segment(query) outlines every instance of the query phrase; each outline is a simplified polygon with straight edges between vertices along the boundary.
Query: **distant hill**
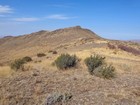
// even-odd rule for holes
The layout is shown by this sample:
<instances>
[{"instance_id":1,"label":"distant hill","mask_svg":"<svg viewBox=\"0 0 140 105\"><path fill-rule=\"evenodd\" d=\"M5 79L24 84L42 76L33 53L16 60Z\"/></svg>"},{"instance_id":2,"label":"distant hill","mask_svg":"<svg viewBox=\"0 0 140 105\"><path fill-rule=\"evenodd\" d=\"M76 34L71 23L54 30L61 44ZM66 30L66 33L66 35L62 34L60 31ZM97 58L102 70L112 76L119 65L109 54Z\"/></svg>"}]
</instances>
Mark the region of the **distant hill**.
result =
<instances>
[{"instance_id":1,"label":"distant hill","mask_svg":"<svg viewBox=\"0 0 140 105\"><path fill-rule=\"evenodd\" d=\"M75 26L77 27L72 27L68 28L60 29L52 31L51 32L43 30L38 32L33 33L21 36L13 37L5 37L0 39L0 43L2 46L7 48L12 47L16 47L20 46L20 47L24 46L28 47L26 45L30 46L41 45L39 44L44 44L44 42L51 45L58 45L58 44L70 42L78 39L79 38L91 38L96 40L97 39L102 39L102 38L98 36L98 35L91 31L87 29L84 29L79 26ZM4 40L6 41L3 41Z\"/></svg>"},{"instance_id":2,"label":"distant hill","mask_svg":"<svg viewBox=\"0 0 140 105\"><path fill-rule=\"evenodd\" d=\"M24 53L24 55L33 55L39 52L49 51L47 50L52 49L53 49L60 46L65 45L65 44L70 45L70 43L76 43L78 41L82 41L93 40L91 41L98 40L105 40L99 36L95 33L87 29L82 28L79 26L74 26L76 27L71 27L67 28L59 29L52 31L48 31L42 30L38 32L35 32L33 33L20 36L12 37L11 36L5 37L0 39L0 47L1 51L0 53L0 57L3 58L6 56L9 57L7 56L13 57L18 56L16 57L23 55L22 53Z\"/></svg>"},{"instance_id":3,"label":"distant hill","mask_svg":"<svg viewBox=\"0 0 140 105\"><path fill-rule=\"evenodd\" d=\"M129 40L132 42L140 43L140 39L136 39L138 40Z\"/></svg>"}]
</instances>

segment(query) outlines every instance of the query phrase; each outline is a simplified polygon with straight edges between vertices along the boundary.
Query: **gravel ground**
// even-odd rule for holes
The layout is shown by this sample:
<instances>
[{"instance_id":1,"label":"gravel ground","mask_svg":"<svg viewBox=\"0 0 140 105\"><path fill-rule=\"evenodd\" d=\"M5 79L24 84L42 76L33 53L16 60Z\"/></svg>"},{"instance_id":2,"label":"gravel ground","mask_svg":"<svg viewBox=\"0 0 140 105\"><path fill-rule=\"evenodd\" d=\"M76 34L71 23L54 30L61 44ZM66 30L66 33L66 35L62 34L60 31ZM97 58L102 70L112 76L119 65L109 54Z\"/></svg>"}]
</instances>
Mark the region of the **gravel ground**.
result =
<instances>
[{"instance_id":1,"label":"gravel ground","mask_svg":"<svg viewBox=\"0 0 140 105\"><path fill-rule=\"evenodd\" d=\"M101 78L89 75L87 71L79 68L77 69L65 71L51 70L35 70L23 72L21 72L14 74L14 76L0 80L0 105L45 105L46 100L48 96L55 93L55 94L60 93L68 93L72 94L72 98L68 101L64 103L60 103L60 105L140 105L140 74L124 73L126 74L117 74L116 78L110 80L106 80Z\"/></svg>"}]
</instances>

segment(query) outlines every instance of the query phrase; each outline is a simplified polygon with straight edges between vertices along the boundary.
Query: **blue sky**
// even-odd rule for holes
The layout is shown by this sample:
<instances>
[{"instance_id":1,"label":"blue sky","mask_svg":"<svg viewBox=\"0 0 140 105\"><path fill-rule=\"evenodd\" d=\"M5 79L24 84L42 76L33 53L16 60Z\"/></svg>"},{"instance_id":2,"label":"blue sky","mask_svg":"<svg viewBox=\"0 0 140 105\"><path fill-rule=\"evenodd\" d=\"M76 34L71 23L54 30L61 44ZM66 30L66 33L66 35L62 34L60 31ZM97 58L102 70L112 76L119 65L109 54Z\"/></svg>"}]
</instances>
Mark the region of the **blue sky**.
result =
<instances>
[{"instance_id":1,"label":"blue sky","mask_svg":"<svg viewBox=\"0 0 140 105\"><path fill-rule=\"evenodd\" d=\"M0 0L0 36L9 35L21 35L42 30L52 30L60 28L75 26L79 25L85 28L91 29L93 31L99 35L105 38L114 39L126 40L133 39L140 39L140 0Z\"/></svg>"}]
</instances>

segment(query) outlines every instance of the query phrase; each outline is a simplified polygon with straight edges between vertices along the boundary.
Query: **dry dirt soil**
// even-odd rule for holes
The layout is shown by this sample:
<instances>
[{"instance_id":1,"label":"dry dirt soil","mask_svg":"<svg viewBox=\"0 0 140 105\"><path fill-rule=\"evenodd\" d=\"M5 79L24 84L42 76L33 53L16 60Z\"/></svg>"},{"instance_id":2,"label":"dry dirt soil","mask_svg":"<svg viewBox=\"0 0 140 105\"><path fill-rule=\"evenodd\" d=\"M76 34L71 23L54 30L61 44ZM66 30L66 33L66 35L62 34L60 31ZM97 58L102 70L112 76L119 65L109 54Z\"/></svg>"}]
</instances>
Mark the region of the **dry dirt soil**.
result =
<instances>
[{"instance_id":1,"label":"dry dirt soil","mask_svg":"<svg viewBox=\"0 0 140 105\"><path fill-rule=\"evenodd\" d=\"M69 28L56 30L51 32L46 31L42 31L35 33L30 34L16 37L8 37L0 39L0 105L140 105L140 55L136 55L127 52L120 49L112 49L108 48L108 42L112 43L117 41L112 41L104 39L89 30L77 26ZM90 75L86 66L84 63L84 59L94 54L98 54L107 58L105 60L108 64L112 64L115 68L115 77L111 79L105 79L91 75ZM57 57L63 53L68 53L72 55L75 54L80 60L74 69L73 68L63 71L64 70L59 70L54 66L52 64ZM30 56L34 60L24 65L26 69L24 71L20 71L20 70L16 72L10 68L9 64L16 59L26 56ZM49 96L53 96L53 94L64 94L66 93L71 94L72 97L66 101L53 104L46 104ZM133 45L128 42L127 43L123 42L123 44L130 45L135 48L139 49L140 47L138 43ZM44 53L47 55L43 57L37 57L36 54L40 52ZM57 51L57 54L53 54L50 50ZM121 43L121 40L116 42Z\"/></svg>"}]
</instances>

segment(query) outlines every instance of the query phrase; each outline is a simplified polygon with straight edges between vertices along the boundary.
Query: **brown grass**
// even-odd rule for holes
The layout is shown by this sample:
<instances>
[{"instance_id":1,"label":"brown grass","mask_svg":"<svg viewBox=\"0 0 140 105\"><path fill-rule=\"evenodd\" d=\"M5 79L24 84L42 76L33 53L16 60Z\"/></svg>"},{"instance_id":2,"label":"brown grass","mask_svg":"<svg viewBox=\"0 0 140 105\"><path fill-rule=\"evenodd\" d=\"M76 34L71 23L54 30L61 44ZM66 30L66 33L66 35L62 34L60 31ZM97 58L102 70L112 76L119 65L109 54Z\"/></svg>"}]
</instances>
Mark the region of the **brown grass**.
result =
<instances>
[{"instance_id":1,"label":"brown grass","mask_svg":"<svg viewBox=\"0 0 140 105\"><path fill-rule=\"evenodd\" d=\"M0 65L0 77L7 77L11 75L14 71L9 68L11 67L7 66L3 66L1 67Z\"/></svg>"},{"instance_id":2,"label":"brown grass","mask_svg":"<svg viewBox=\"0 0 140 105\"><path fill-rule=\"evenodd\" d=\"M73 97L71 100L66 103L66 105L111 105L115 104L122 105L139 105L140 101L139 95L140 89L140 56L135 56L134 54L123 51L119 49L107 49L107 41L95 40L91 38L91 32L85 32L85 30L80 30L76 28L71 28L66 30L57 30L50 33L52 34L46 34L46 32L41 32L41 35L39 35L34 33L33 32L34 36L30 35L14 38L15 40L4 43L6 44L1 44L0 48L2 52L0 52L0 63L5 64L0 66L0 104L3 105L29 104L30 105L43 105L49 95L55 93L71 93ZM94 54L98 54L106 57L106 62L113 65L116 69L116 78L110 80L106 80L98 77L89 75L86 65L84 63L84 59L89 56ZM60 71L54 66L52 64L57 57L63 53L68 53L71 55L75 54L80 60L76 68L66 71ZM24 57L25 56L32 56L33 62L28 63L25 65L29 70L16 73L11 71L6 62L11 62L12 60ZM84 37L87 36L90 38L90 42L86 41L83 43L76 43L79 38L88 39ZM44 52L46 55L46 57L39 58L35 55L40 52ZM58 54L47 53L51 49L58 51ZM16 45L20 43L20 45L15 47L14 44ZM34 62L36 61L42 61L40 62ZM33 42L38 42L37 44ZM10 43L15 43L11 45ZM64 48L67 47L67 49Z\"/></svg>"}]
</instances>

